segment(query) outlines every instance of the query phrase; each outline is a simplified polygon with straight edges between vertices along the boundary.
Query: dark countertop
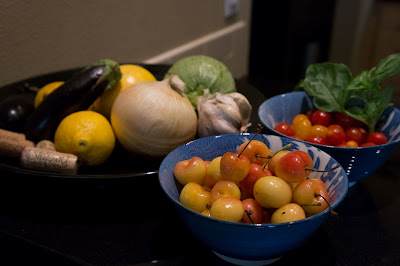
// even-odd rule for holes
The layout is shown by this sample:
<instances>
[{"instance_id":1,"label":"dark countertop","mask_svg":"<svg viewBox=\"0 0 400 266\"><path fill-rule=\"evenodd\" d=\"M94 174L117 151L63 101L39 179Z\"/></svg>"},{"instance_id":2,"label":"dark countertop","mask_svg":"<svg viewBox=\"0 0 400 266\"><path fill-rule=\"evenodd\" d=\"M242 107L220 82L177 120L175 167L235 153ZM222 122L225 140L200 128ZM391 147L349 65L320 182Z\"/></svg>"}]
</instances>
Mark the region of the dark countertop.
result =
<instances>
[{"instance_id":1,"label":"dark countertop","mask_svg":"<svg viewBox=\"0 0 400 266\"><path fill-rule=\"evenodd\" d=\"M0 265L229 265L194 238L177 215L173 207L160 189L156 175L139 178L108 180L93 182L86 180L66 180L43 178L34 179L27 177L2 173L0 188ZM283 257L272 265L297 265L306 263L324 265L400 265L400 192L400 176L399 172L400 158L399 146L387 162L375 173L350 188L347 196L336 210L339 214L338 218L330 217L304 245ZM241 81L241 92L248 97L254 108L252 120L254 124L249 131L253 132L258 121L257 110L259 105L266 99L265 95L244 81Z\"/></svg>"}]
</instances>

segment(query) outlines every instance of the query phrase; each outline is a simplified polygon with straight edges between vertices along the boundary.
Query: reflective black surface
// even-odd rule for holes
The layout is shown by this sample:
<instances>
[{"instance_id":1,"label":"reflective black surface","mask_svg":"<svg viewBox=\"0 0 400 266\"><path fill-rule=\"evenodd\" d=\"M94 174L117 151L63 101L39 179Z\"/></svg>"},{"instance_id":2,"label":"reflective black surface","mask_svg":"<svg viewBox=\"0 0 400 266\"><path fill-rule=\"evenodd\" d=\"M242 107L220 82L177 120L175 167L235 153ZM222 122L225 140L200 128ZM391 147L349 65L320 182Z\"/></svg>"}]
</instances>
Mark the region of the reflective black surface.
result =
<instances>
[{"instance_id":1,"label":"reflective black surface","mask_svg":"<svg viewBox=\"0 0 400 266\"><path fill-rule=\"evenodd\" d=\"M18 174L1 172L0 187L0 265L229 265L195 239L183 224L159 187L156 174L138 178L96 179L53 179L41 176L32 177ZM283 257L271 265L400 265L400 223L400 176L399 171L400 159L400 151L398 147L388 161L377 172L350 188L347 196L336 210L339 214L338 218L330 217L304 245ZM257 108L267 97L244 81L239 81L241 91L253 105L253 111L251 132L255 132L257 123Z\"/></svg>"}]
</instances>

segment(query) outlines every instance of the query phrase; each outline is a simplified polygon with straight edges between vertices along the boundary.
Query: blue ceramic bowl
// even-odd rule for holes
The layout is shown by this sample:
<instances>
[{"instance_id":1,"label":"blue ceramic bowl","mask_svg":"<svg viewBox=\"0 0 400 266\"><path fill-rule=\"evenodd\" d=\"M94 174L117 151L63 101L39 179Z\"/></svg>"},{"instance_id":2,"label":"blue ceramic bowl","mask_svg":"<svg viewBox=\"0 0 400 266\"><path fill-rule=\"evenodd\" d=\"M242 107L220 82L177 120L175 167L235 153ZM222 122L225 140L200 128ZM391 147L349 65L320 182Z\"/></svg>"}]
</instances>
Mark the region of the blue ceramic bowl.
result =
<instances>
[{"instance_id":1,"label":"blue ceramic bowl","mask_svg":"<svg viewBox=\"0 0 400 266\"><path fill-rule=\"evenodd\" d=\"M180 216L196 238L201 241L223 259L240 265L251 262L264 263L272 262L291 250L299 246L318 229L321 224L330 214L329 209L303 220L288 223L274 224L260 224L256 225L248 224L227 222L204 216L185 207L179 203L179 192L175 182L173 171L175 164L180 161L188 159L194 156L198 156L204 160L211 160L229 151L234 152L243 142L251 139L255 135L248 133L241 134L227 134L202 138L196 140L179 147L166 156L159 169L159 181L162 188L168 197L174 204ZM309 153L313 159L314 167L321 170L333 168L339 163L326 153L313 146L286 138L269 135L263 135L268 147L274 152L290 143L295 144L288 150L301 150ZM330 196L333 208L337 207L346 195L348 188L348 179L346 173L341 167L333 171L325 173L312 172L310 178L318 178L324 181ZM260 134L254 139L263 140Z\"/></svg>"},{"instance_id":2,"label":"blue ceramic bowl","mask_svg":"<svg viewBox=\"0 0 400 266\"><path fill-rule=\"evenodd\" d=\"M388 143L371 147L364 147L350 148L313 144L313 145L329 154L339 162L345 170L348 175L350 186L355 184L358 181L367 177L377 170L387 159L400 141L400 113L399 109L392 107L388 107L385 111L377 124L377 129L387 136ZM291 92L284 94L278 95L270 98L261 104L258 111L259 118L270 134L286 136L272 129L280 122L285 122L291 124L294 117L301 113L306 114L307 111L315 108L311 99L305 92Z\"/></svg>"}]
</instances>

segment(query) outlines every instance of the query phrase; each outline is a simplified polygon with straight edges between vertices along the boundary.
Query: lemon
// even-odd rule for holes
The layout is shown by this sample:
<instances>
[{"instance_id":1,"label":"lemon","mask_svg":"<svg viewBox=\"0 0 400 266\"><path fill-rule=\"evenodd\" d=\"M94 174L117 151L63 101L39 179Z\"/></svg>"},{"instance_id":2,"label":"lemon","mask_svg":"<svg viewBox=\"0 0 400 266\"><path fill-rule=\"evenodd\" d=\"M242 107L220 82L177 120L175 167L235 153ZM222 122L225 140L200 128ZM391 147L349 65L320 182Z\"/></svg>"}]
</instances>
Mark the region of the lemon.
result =
<instances>
[{"instance_id":1,"label":"lemon","mask_svg":"<svg viewBox=\"0 0 400 266\"><path fill-rule=\"evenodd\" d=\"M50 83L49 83L44 86L41 88L40 88L35 97L34 102L34 106L36 109L43 100L48 95L65 82L61 81L55 81Z\"/></svg>"},{"instance_id":2,"label":"lemon","mask_svg":"<svg viewBox=\"0 0 400 266\"><path fill-rule=\"evenodd\" d=\"M116 98L121 91L128 87L137 82L146 81L155 81L156 79L154 75L149 71L143 67L137 65L129 64L120 65L120 69L122 76L118 83L110 89L104 92L88 109L94 111L101 113L108 119L110 119L110 114L112 106Z\"/></svg>"},{"instance_id":3,"label":"lemon","mask_svg":"<svg viewBox=\"0 0 400 266\"><path fill-rule=\"evenodd\" d=\"M93 166L99 165L105 161L111 154L115 145L115 136L110 123L103 115L93 111L86 110L84 111L79 111L66 116L60 123L55 133L54 140L55 147L57 151L77 155L84 165Z\"/></svg>"}]
</instances>

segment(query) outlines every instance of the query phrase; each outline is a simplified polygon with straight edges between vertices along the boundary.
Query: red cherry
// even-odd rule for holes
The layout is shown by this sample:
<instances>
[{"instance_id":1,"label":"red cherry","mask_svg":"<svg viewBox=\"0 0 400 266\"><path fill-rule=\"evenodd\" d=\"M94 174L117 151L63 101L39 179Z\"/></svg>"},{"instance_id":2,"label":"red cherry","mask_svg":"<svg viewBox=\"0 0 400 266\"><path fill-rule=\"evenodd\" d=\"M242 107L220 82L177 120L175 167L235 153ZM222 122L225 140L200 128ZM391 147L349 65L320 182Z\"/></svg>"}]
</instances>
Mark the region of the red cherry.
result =
<instances>
[{"instance_id":1,"label":"red cherry","mask_svg":"<svg viewBox=\"0 0 400 266\"><path fill-rule=\"evenodd\" d=\"M226 152L222 157L220 163L220 170L222 179L237 182L239 182L244 179L247 175L249 171L250 167L250 162L248 158L244 155L243 154L239 156L239 154L230 152Z\"/></svg>"},{"instance_id":2,"label":"red cherry","mask_svg":"<svg viewBox=\"0 0 400 266\"><path fill-rule=\"evenodd\" d=\"M262 166L251 162L249 171L247 175L244 179L239 182L240 188L242 194L242 198L244 199L248 198L253 197L253 188L256 181L262 177L267 175ZM269 171L268 169L265 170Z\"/></svg>"},{"instance_id":3,"label":"red cherry","mask_svg":"<svg viewBox=\"0 0 400 266\"><path fill-rule=\"evenodd\" d=\"M310 168L314 167L313 166L313 163L312 158L308 153L300 150L295 150L291 152L294 154L296 154L301 157L302 160L304 161L305 167Z\"/></svg>"},{"instance_id":4,"label":"red cherry","mask_svg":"<svg viewBox=\"0 0 400 266\"><path fill-rule=\"evenodd\" d=\"M249 198L242 201L243 206L245 211L243 215L243 221L244 223L255 224L259 224L263 222L264 214L264 212L263 208L256 200L252 198Z\"/></svg>"},{"instance_id":5,"label":"red cherry","mask_svg":"<svg viewBox=\"0 0 400 266\"><path fill-rule=\"evenodd\" d=\"M307 159L305 160L303 156L293 151L286 154L279 159L275 168L275 173L277 177L279 177L289 183L296 183L306 179L309 174L311 170L308 166L309 166L309 160Z\"/></svg>"}]
</instances>

